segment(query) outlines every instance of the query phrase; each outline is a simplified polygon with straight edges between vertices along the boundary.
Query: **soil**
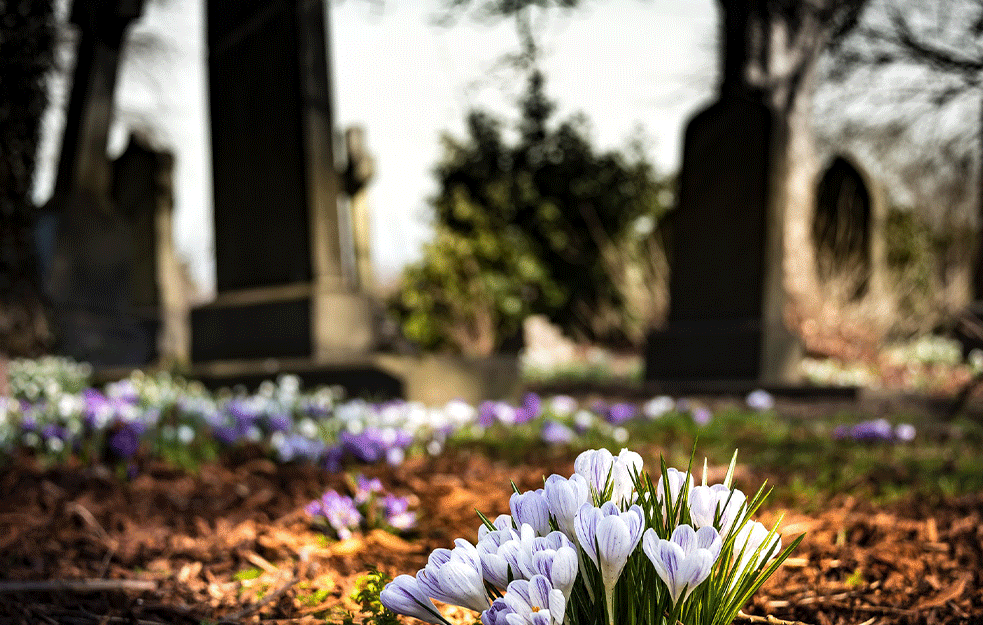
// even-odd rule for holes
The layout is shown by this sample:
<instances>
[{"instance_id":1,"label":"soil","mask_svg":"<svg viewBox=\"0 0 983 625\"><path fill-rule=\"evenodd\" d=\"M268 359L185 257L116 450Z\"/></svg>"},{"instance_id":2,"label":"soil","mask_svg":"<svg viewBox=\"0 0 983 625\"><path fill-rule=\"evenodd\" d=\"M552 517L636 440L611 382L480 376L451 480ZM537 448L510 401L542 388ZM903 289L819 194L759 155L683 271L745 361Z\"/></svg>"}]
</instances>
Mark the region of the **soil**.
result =
<instances>
[{"instance_id":1,"label":"soil","mask_svg":"<svg viewBox=\"0 0 983 625\"><path fill-rule=\"evenodd\" d=\"M521 489L541 487L543 475L572 473L572 456L556 452L510 464L456 450L435 458L414 458L399 468L365 467L364 474L379 477L387 490L418 499L419 522L415 533L400 538L377 529L343 541L328 540L310 525L303 506L329 488L344 489L344 477L311 467L276 465L259 457L203 467L195 476L161 466L146 466L137 477L124 481L103 470L62 468L45 471L23 458L0 472L0 623L130 624L134 625L222 623L321 623L332 610L358 608L349 597L358 578L375 565L391 575L416 572L433 548L451 546L454 538L477 539L476 507L490 516L507 511L510 479ZM746 613L818 625L941 624L983 623L983 492L971 496L914 500L877 508L861 496L833 495L817 516L787 512L782 528L786 541L805 531L805 541L745 609ZM472 613L446 606L446 614L456 623L474 623ZM758 517L768 525L783 511L768 502ZM739 486L754 487L761 480L746 469L739 476ZM81 580L113 580L108 588L80 588ZM15 586L14 581L38 582L35 587Z\"/></svg>"}]
</instances>

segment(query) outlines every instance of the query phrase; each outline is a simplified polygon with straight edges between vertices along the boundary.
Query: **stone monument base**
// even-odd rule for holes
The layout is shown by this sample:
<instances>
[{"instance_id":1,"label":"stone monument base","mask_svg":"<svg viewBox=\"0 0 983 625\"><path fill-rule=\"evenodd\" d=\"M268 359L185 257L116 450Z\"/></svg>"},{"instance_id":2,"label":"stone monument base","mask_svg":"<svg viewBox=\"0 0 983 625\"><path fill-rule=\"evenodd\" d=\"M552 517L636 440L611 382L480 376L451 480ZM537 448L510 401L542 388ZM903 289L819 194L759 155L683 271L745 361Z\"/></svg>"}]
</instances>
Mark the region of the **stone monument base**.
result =
<instances>
[{"instance_id":1,"label":"stone monument base","mask_svg":"<svg viewBox=\"0 0 983 625\"><path fill-rule=\"evenodd\" d=\"M330 359L336 355L369 352L376 347L372 301L364 296L348 293L316 293L309 283L224 292L210 303L191 310L192 335L191 362L277 358L306 358L314 360Z\"/></svg>"},{"instance_id":2,"label":"stone monument base","mask_svg":"<svg viewBox=\"0 0 983 625\"><path fill-rule=\"evenodd\" d=\"M651 333L648 338L645 355L646 381L674 382L687 381L725 381L729 383L769 383L784 384L796 382L797 344L789 341L765 341L768 336L787 334L785 327L766 327L766 322L758 318L752 319L692 320L670 322L668 327Z\"/></svg>"}]
</instances>

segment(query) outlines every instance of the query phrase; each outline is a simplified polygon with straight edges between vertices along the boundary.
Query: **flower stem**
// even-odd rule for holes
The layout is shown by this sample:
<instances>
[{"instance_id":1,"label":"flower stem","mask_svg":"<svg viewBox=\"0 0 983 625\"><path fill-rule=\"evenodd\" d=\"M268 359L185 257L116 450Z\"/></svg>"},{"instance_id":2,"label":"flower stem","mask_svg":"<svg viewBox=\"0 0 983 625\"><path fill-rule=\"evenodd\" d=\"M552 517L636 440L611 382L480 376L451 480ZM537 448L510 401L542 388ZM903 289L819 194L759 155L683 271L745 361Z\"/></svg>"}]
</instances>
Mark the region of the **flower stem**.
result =
<instances>
[{"instance_id":1,"label":"flower stem","mask_svg":"<svg viewBox=\"0 0 983 625\"><path fill-rule=\"evenodd\" d=\"M614 588L605 588L606 596L606 601L608 616L608 625L614 625L614 614L613 605L614 597L613 599L614 592Z\"/></svg>"}]
</instances>

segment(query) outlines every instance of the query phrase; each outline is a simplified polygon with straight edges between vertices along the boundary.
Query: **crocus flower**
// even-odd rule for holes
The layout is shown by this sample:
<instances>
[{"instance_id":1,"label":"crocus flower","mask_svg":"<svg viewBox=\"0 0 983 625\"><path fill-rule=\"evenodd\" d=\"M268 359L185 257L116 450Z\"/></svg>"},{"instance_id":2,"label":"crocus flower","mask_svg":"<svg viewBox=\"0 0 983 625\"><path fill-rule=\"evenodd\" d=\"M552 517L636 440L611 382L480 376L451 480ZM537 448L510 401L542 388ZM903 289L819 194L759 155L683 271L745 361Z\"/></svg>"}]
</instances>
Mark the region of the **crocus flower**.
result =
<instances>
[{"instance_id":1,"label":"crocus flower","mask_svg":"<svg viewBox=\"0 0 983 625\"><path fill-rule=\"evenodd\" d=\"M542 403L540 396L533 392L529 392L523 397L522 406L532 418L538 417L541 413Z\"/></svg>"},{"instance_id":2,"label":"crocus flower","mask_svg":"<svg viewBox=\"0 0 983 625\"><path fill-rule=\"evenodd\" d=\"M456 546L453 550L438 549L431 553L425 568L418 571L416 578L424 592L435 599L481 612L487 609L489 605L484 585L480 555L475 547L463 539L455 539Z\"/></svg>"},{"instance_id":3,"label":"crocus flower","mask_svg":"<svg viewBox=\"0 0 983 625\"><path fill-rule=\"evenodd\" d=\"M897 440L907 442L914 440L916 433L915 427L913 425L905 423L906 424L900 424L895 427L894 433Z\"/></svg>"},{"instance_id":4,"label":"crocus flower","mask_svg":"<svg viewBox=\"0 0 983 625\"><path fill-rule=\"evenodd\" d=\"M374 494L383 492L384 488L379 478L374 478L370 479L361 474L356 477L356 490L354 499L357 504L361 504L367 502Z\"/></svg>"},{"instance_id":5,"label":"crocus flower","mask_svg":"<svg viewBox=\"0 0 983 625\"><path fill-rule=\"evenodd\" d=\"M481 561L483 578L491 584L499 588L505 588L510 582L510 568L509 559L506 559L503 546L511 542L519 542L519 534L509 527L498 530L486 532L480 539L476 547ZM511 573L514 579L516 571L512 569Z\"/></svg>"},{"instance_id":6,"label":"crocus flower","mask_svg":"<svg viewBox=\"0 0 983 625\"><path fill-rule=\"evenodd\" d=\"M541 431L541 438L545 443L554 445L563 444L567 444L573 441L576 437L576 433L570 428L565 425L555 421L549 420L543 424Z\"/></svg>"},{"instance_id":7,"label":"crocus flower","mask_svg":"<svg viewBox=\"0 0 983 625\"><path fill-rule=\"evenodd\" d=\"M746 502L746 497L743 492L737 489L732 490L721 484L710 486L695 486L690 492L688 501L690 512L690 517L694 527L716 526L723 538L730 533ZM719 523L715 524L719 513Z\"/></svg>"},{"instance_id":8,"label":"crocus flower","mask_svg":"<svg viewBox=\"0 0 983 625\"><path fill-rule=\"evenodd\" d=\"M534 491L528 491L524 493L513 493L510 498L510 508L513 518L517 524L529 524L537 535L544 536L550 532L550 509L542 489Z\"/></svg>"},{"instance_id":9,"label":"crocus flower","mask_svg":"<svg viewBox=\"0 0 983 625\"><path fill-rule=\"evenodd\" d=\"M584 551L599 570L606 593L606 600L610 617L609 622L613 623L613 591L628 559L640 540L644 524L644 516L640 506L634 505L626 512L621 512L613 502L607 502L600 509L585 503L578 513L575 522L577 536Z\"/></svg>"},{"instance_id":10,"label":"crocus flower","mask_svg":"<svg viewBox=\"0 0 983 625\"><path fill-rule=\"evenodd\" d=\"M535 575L529 580L517 580L508 585L507 591L501 599L512 611L510 616L506 616L506 622L510 625L562 625L565 612L566 600L563 594L557 589L553 588L548 579L541 575Z\"/></svg>"},{"instance_id":11,"label":"crocus flower","mask_svg":"<svg viewBox=\"0 0 983 625\"><path fill-rule=\"evenodd\" d=\"M642 549L654 566L657 574L665 584L675 606L686 600L696 587L708 577L721 550L722 542L716 530L711 526L706 526L695 532L690 525L680 525L674 531L670 540L660 539L652 528L646 530L642 540Z\"/></svg>"},{"instance_id":12,"label":"crocus flower","mask_svg":"<svg viewBox=\"0 0 983 625\"><path fill-rule=\"evenodd\" d=\"M405 574L397 577L386 585L379 595L380 602L387 608L397 613L413 617L429 623L437 624L448 623L440 615L435 605L421 588L416 578Z\"/></svg>"},{"instance_id":13,"label":"crocus flower","mask_svg":"<svg viewBox=\"0 0 983 625\"><path fill-rule=\"evenodd\" d=\"M566 395L557 395L552 398L550 402L550 409L556 416L563 417L567 417L573 414L578 409L578 402L573 398Z\"/></svg>"},{"instance_id":14,"label":"crocus flower","mask_svg":"<svg viewBox=\"0 0 983 625\"><path fill-rule=\"evenodd\" d=\"M590 488L582 475L574 474L569 479L555 474L546 479L544 490L544 494L550 510L560 531L564 532L570 540L576 540L576 533L574 525L574 518L581 507L590 501Z\"/></svg>"},{"instance_id":15,"label":"crocus flower","mask_svg":"<svg viewBox=\"0 0 983 625\"><path fill-rule=\"evenodd\" d=\"M636 409L633 404L625 403L616 403L610 407L607 413L607 418L608 422L614 425L619 425L632 419L636 413Z\"/></svg>"},{"instance_id":16,"label":"crocus flower","mask_svg":"<svg viewBox=\"0 0 983 625\"><path fill-rule=\"evenodd\" d=\"M515 527L511 516L506 514L501 514L491 523L494 529L490 529L483 524L478 528L478 536L480 541L487 533L494 531L499 531L509 529L514 529Z\"/></svg>"},{"instance_id":17,"label":"crocus flower","mask_svg":"<svg viewBox=\"0 0 983 625\"><path fill-rule=\"evenodd\" d=\"M749 521L743 525L736 535L734 540L733 553L735 558L739 557L738 563L731 576L733 584L747 572L756 570L760 565L777 556L781 548L781 540L777 533L773 535L770 541L765 544L770 532L764 525L756 521Z\"/></svg>"},{"instance_id":18,"label":"crocus flower","mask_svg":"<svg viewBox=\"0 0 983 625\"><path fill-rule=\"evenodd\" d=\"M416 513L409 510L409 500L388 493L385 498L383 503L384 507L386 522L389 526L399 530L406 530L415 526L416 522Z\"/></svg>"},{"instance_id":19,"label":"crocus flower","mask_svg":"<svg viewBox=\"0 0 983 625\"><path fill-rule=\"evenodd\" d=\"M698 407L692 411L692 419L695 424L702 426L707 425L712 419L712 414L710 410L704 407Z\"/></svg>"},{"instance_id":20,"label":"crocus flower","mask_svg":"<svg viewBox=\"0 0 983 625\"><path fill-rule=\"evenodd\" d=\"M592 491L603 497L608 483L612 487L610 501L620 504L624 500L631 500L634 489L633 475L637 475L642 470L642 460L640 455L624 448L616 458L606 449L586 450L580 454L575 461L575 472L585 478Z\"/></svg>"},{"instance_id":21,"label":"crocus flower","mask_svg":"<svg viewBox=\"0 0 983 625\"><path fill-rule=\"evenodd\" d=\"M693 487L693 482L692 475L680 471L674 468L668 468L666 472L668 479L668 490L670 498L668 505L665 500L666 486L664 482L664 478L660 476L656 486L656 500L663 504L664 515L668 516L670 508L675 507L680 498L683 489L685 484L687 500Z\"/></svg>"}]
</instances>

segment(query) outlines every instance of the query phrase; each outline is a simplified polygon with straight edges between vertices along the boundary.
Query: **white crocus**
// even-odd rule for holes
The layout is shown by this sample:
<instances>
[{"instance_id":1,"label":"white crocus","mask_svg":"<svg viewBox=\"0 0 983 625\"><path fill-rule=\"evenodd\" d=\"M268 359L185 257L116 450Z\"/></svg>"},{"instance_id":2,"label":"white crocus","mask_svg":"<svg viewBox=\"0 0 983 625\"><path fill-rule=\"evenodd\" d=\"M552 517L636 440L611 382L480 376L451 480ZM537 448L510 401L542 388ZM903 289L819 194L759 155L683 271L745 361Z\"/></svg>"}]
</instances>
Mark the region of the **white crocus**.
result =
<instances>
[{"instance_id":1,"label":"white crocus","mask_svg":"<svg viewBox=\"0 0 983 625\"><path fill-rule=\"evenodd\" d=\"M643 464L641 456L635 452L624 449L616 456L606 449L600 449L583 451L575 461L575 472L583 477L592 491L602 497L610 484L612 493L608 500L618 504L633 501L634 483L631 476L640 472Z\"/></svg>"},{"instance_id":2,"label":"white crocus","mask_svg":"<svg viewBox=\"0 0 983 625\"><path fill-rule=\"evenodd\" d=\"M542 575L535 575L529 580L518 580L511 583L502 599L514 612L506 616L506 624L511 625L561 625L565 614L566 600L560 590L554 588L546 577Z\"/></svg>"},{"instance_id":3,"label":"white crocus","mask_svg":"<svg viewBox=\"0 0 983 625\"><path fill-rule=\"evenodd\" d=\"M609 617L609 623L614 623L613 598L614 589L629 557L637 545L641 537L644 524L644 516L640 507L635 505L622 513L613 502L606 502L600 509L585 503L575 519L575 526L580 545L599 571L605 591Z\"/></svg>"},{"instance_id":4,"label":"white crocus","mask_svg":"<svg viewBox=\"0 0 983 625\"><path fill-rule=\"evenodd\" d=\"M554 473L545 481L544 493L549 509L555 520L559 530L572 540L576 540L576 534L574 526L574 519L581 506L590 501L590 488L582 475L574 474L568 479Z\"/></svg>"},{"instance_id":5,"label":"white crocus","mask_svg":"<svg viewBox=\"0 0 983 625\"><path fill-rule=\"evenodd\" d=\"M766 545L770 532L764 525L756 521L749 521L743 525L736 535L734 540L733 553L735 558L739 558L738 563L731 575L732 585L738 581L746 572L757 570L761 565L777 556L781 549L781 540L777 532Z\"/></svg>"},{"instance_id":6,"label":"white crocus","mask_svg":"<svg viewBox=\"0 0 983 625\"><path fill-rule=\"evenodd\" d=\"M743 492L737 489L732 490L721 484L711 486L696 486L691 491L688 500L691 520L695 528L707 526L715 526L724 538L729 534L745 507L746 497ZM719 522L715 523L719 515Z\"/></svg>"},{"instance_id":7,"label":"white crocus","mask_svg":"<svg viewBox=\"0 0 983 625\"><path fill-rule=\"evenodd\" d=\"M513 530L509 528L504 530L489 531L483 536L476 547L478 551L482 566L482 572L484 579L494 586L501 589L505 588L511 580L509 578L509 563L504 556L502 550L503 545L513 541L518 542L520 536Z\"/></svg>"},{"instance_id":8,"label":"white crocus","mask_svg":"<svg viewBox=\"0 0 983 625\"><path fill-rule=\"evenodd\" d=\"M698 585L708 577L720 553L722 542L717 531L711 526L706 526L695 532L690 525L680 525L674 531L670 540L660 539L652 528L647 529L642 540L642 549L654 566L657 574L669 590L674 606L678 606L681 601L685 601Z\"/></svg>"},{"instance_id":9,"label":"white crocus","mask_svg":"<svg viewBox=\"0 0 983 625\"><path fill-rule=\"evenodd\" d=\"M513 493L510 498L510 506L512 517L517 524L529 524L537 535L544 536L550 532L550 508L542 489L534 491L528 491L524 493Z\"/></svg>"},{"instance_id":10,"label":"white crocus","mask_svg":"<svg viewBox=\"0 0 983 625\"><path fill-rule=\"evenodd\" d=\"M479 540L483 539L486 534L493 531L499 531L509 529L513 529L514 525L512 517L510 515L502 514L497 517L492 523L494 529L489 529L486 525L482 524L478 529L478 534Z\"/></svg>"},{"instance_id":11,"label":"white crocus","mask_svg":"<svg viewBox=\"0 0 983 625\"><path fill-rule=\"evenodd\" d=\"M656 500L662 504L664 516L668 516L670 509L676 506L685 485L687 500L693 488L693 482L692 475L678 470L674 468L668 468L666 472L668 478L669 504L665 502L666 485L664 478L660 476L656 486Z\"/></svg>"},{"instance_id":12,"label":"white crocus","mask_svg":"<svg viewBox=\"0 0 983 625\"><path fill-rule=\"evenodd\" d=\"M427 566L418 572L416 578L421 588L431 597L440 601L468 608L480 612L488 608L488 601L484 585L480 555L475 547L463 539L455 539L456 548L452 550L438 548L430 555Z\"/></svg>"},{"instance_id":13,"label":"white crocus","mask_svg":"<svg viewBox=\"0 0 983 625\"><path fill-rule=\"evenodd\" d=\"M421 588L416 578L404 574L397 577L386 585L379 595L379 600L385 607L394 612L413 617L426 622L439 625L448 623L441 616L434 604Z\"/></svg>"}]
</instances>

